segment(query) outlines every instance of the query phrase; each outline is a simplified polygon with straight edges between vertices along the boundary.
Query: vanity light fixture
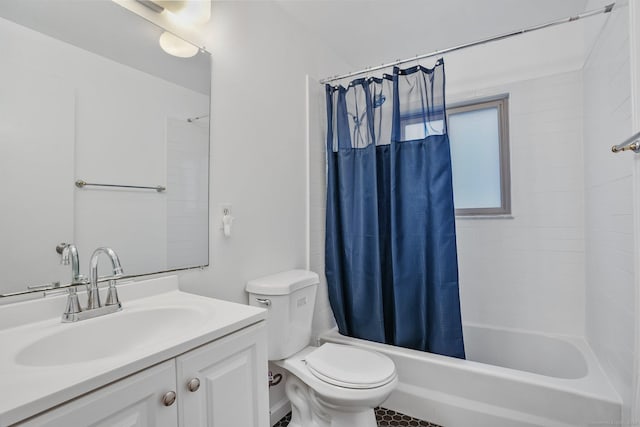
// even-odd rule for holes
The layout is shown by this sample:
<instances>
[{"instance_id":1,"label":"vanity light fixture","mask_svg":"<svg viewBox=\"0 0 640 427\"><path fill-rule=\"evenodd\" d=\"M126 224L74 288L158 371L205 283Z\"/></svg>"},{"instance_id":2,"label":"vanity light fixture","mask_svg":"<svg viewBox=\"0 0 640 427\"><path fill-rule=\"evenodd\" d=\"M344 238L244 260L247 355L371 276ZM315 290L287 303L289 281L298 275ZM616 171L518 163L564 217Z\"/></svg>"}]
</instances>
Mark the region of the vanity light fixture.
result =
<instances>
[{"instance_id":1,"label":"vanity light fixture","mask_svg":"<svg viewBox=\"0 0 640 427\"><path fill-rule=\"evenodd\" d=\"M187 58L195 56L198 52L199 48L190 43L187 42L171 33L164 31L160 37L159 42L160 45L163 50L171 55L182 58Z\"/></svg>"},{"instance_id":2,"label":"vanity light fixture","mask_svg":"<svg viewBox=\"0 0 640 427\"><path fill-rule=\"evenodd\" d=\"M211 0L136 0L140 3L157 13L165 15L170 21L179 26L187 27L194 25L202 25L209 21L211 16ZM198 52L199 48L179 37L166 31L160 36L159 43L164 51L176 57L187 58L195 56Z\"/></svg>"},{"instance_id":3,"label":"vanity light fixture","mask_svg":"<svg viewBox=\"0 0 640 427\"><path fill-rule=\"evenodd\" d=\"M199 25L207 23L210 19L211 15L211 0L184 0L180 1L176 0L158 0L153 2L164 8L163 12L170 20L178 25L188 26L193 25Z\"/></svg>"}]
</instances>

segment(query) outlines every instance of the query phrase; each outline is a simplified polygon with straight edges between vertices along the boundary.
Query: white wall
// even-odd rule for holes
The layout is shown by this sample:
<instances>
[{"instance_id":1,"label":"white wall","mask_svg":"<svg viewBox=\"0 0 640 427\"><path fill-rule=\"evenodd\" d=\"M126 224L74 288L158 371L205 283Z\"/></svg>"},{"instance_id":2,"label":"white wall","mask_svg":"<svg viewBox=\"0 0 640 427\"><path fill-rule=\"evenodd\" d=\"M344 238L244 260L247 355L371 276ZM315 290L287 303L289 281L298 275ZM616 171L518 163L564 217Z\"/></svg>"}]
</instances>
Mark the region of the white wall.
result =
<instances>
[{"instance_id":1,"label":"white wall","mask_svg":"<svg viewBox=\"0 0 640 427\"><path fill-rule=\"evenodd\" d=\"M634 359L635 323L634 239L633 230L633 174L634 156L628 153L612 154L609 146L623 141L631 135L631 87L628 6L623 5L614 9L595 46L584 68L585 216L586 258L586 337L608 375L624 402L623 419L630 420Z\"/></svg>"},{"instance_id":2,"label":"white wall","mask_svg":"<svg viewBox=\"0 0 640 427\"><path fill-rule=\"evenodd\" d=\"M640 15L640 4L636 1L629 3L630 50L631 64L631 97L633 132L640 132ZM630 413L627 420L640 420L640 269L634 267L635 277L635 344L633 384ZM635 266L640 265L640 249L640 158L635 155L634 164L634 224L635 238L634 253ZM625 411L625 418L629 411Z\"/></svg>"},{"instance_id":3,"label":"white wall","mask_svg":"<svg viewBox=\"0 0 640 427\"><path fill-rule=\"evenodd\" d=\"M180 274L184 289L233 301L247 302L244 286L247 280L287 269L306 267L306 100L305 95L306 75L324 76L341 63L339 59L285 15L277 4L267 1L222 1L214 3L212 20L210 24L213 56L211 159L210 235L211 267L201 271L193 271ZM234 218L232 236L225 239L220 228L223 204L231 204Z\"/></svg>"},{"instance_id":4,"label":"white wall","mask_svg":"<svg viewBox=\"0 0 640 427\"><path fill-rule=\"evenodd\" d=\"M276 3L268 1L216 1L213 6L210 47L213 54L211 124L210 267L200 271L189 271L180 274L181 287L188 291L246 304L245 284L250 279L289 269L307 267L307 216L306 107L305 87L307 74L320 78L345 67L344 63L285 14ZM225 238L220 229L223 204L231 203L234 219L231 238ZM271 406L284 397L283 383L271 392Z\"/></svg>"},{"instance_id":5,"label":"white wall","mask_svg":"<svg viewBox=\"0 0 640 427\"><path fill-rule=\"evenodd\" d=\"M3 243L0 247L0 267L3 276L0 293L26 290L27 286L69 280L69 267L59 265L59 256L54 249L61 241L72 241L74 218L73 200L75 113L74 90L63 79L28 71L21 67L2 66L0 70L0 180L0 199L2 207L0 211L0 235ZM10 47L3 50L7 57L4 64L11 63L11 58L16 52ZM6 22L0 19L0 37L5 37L7 32Z\"/></svg>"}]
</instances>

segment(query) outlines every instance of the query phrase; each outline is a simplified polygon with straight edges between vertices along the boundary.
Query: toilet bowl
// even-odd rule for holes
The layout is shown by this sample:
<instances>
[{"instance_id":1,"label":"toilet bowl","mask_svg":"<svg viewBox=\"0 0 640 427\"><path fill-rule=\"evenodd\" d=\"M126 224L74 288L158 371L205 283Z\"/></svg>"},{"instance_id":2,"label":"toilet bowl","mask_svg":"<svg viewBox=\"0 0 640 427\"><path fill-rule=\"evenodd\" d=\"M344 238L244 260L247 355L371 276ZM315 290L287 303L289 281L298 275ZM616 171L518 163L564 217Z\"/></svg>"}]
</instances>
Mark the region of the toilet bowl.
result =
<instances>
[{"instance_id":1,"label":"toilet bowl","mask_svg":"<svg viewBox=\"0 0 640 427\"><path fill-rule=\"evenodd\" d=\"M386 356L376 352L328 342L318 347L309 346L311 327L316 291L319 280L317 274L303 270L293 270L249 281L246 287L251 305L262 306L268 310L267 320L269 360L287 371L285 390L292 406L292 418L289 427L376 427L374 408L386 400L398 383L394 362Z\"/></svg>"},{"instance_id":2,"label":"toilet bowl","mask_svg":"<svg viewBox=\"0 0 640 427\"><path fill-rule=\"evenodd\" d=\"M386 400L397 384L398 380L393 362L384 355L343 345L326 343L319 347L308 347L288 358L274 363L287 371L288 375L285 385L287 396L292 403L292 417L290 427L371 427L376 426L374 408Z\"/></svg>"}]
</instances>

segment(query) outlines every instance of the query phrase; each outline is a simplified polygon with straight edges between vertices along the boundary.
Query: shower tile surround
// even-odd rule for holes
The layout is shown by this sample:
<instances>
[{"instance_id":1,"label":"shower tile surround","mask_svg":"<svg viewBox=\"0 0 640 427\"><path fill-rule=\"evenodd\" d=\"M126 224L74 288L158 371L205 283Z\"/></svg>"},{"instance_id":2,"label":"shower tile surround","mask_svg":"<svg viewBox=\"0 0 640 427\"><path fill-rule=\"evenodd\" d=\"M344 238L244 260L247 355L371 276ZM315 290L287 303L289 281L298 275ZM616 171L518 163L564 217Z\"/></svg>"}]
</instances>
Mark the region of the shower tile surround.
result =
<instances>
[{"instance_id":1,"label":"shower tile surround","mask_svg":"<svg viewBox=\"0 0 640 427\"><path fill-rule=\"evenodd\" d=\"M634 317L638 308L634 306L636 287L633 269L638 269L634 257L634 209L633 205L634 179L634 156L628 153L612 155L607 146L621 142L632 134L632 98L630 54L629 7L622 7L612 13L600 36L584 69L584 129L586 273L586 338L623 401L623 425L634 424L632 413L634 365L634 338L638 333Z\"/></svg>"},{"instance_id":2,"label":"shower tile surround","mask_svg":"<svg viewBox=\"0 0 640 427\"><path fill-rule=\"evenodd\" d=\"M398 427L405 426L428 427L443 427L426 421L417 419L401 413L382 407L378 407L375 409L376 419L378 427ZM289 425L291 418L291 413L290 413L273 425L273 427L286 427Z\"/></svg>"}]
</instances>

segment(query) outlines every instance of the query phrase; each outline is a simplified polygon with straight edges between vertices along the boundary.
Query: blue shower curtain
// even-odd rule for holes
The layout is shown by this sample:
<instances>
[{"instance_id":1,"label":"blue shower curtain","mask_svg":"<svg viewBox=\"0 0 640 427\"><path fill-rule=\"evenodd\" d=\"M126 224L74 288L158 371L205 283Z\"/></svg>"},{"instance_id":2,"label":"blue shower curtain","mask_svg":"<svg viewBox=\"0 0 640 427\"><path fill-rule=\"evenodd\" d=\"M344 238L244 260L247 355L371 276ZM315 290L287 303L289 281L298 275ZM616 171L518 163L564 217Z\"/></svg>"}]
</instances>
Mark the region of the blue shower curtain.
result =
<instances>
[{"instance_id":1,"label":"blue shower curtain","mask_svg":"<svg viewBox=\"0 0 640 427\"><path fill-rule=\"evenodd\" d=\"M404 69L395 68L391 76L353 80L347 87L326 85L328 129L327 136L328 170L326 220L326 272L330 302L340 332L345 335L464 359L464 349L460 311L451 161L445 113L444 64L440 59L432 69L420 66Z\"/></svg>"}]
</instances>

